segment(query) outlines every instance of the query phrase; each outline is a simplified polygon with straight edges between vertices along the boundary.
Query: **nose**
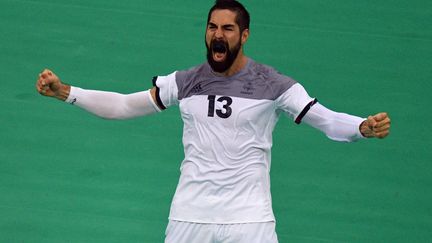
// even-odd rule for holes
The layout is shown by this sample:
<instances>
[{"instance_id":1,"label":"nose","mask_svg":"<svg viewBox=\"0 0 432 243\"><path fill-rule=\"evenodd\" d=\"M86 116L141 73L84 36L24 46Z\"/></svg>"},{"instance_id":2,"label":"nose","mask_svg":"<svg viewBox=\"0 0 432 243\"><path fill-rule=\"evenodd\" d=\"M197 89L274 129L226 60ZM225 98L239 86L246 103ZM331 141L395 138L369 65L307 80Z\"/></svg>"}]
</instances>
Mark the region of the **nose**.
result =
<instances>
[{"instance_id":1,"label":"nose","mask_svg":"<svg viewBox=\"0 0 432 243\"><path fill-rule=\"evenodd\" d=\"M216 39L220 39L223 38L223 30L221 28L217 28L214 35Z\"/></svg>"}]
</instances>

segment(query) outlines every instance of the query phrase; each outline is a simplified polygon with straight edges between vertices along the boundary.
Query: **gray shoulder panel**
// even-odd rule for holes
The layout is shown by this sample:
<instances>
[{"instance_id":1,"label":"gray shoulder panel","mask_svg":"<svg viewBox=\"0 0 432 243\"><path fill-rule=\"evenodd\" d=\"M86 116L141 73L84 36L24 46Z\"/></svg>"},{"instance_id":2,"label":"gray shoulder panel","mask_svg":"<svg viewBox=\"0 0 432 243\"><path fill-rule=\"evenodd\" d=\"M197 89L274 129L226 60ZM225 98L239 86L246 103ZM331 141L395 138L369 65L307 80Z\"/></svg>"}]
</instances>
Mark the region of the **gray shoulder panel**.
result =
<instances>
[{"instance_id":1,"label":"gray shoulder panel","mask_svg":"<svg viewBox=\"0 0 432 243\"><path fill-rule=\"evenodd\" d=\"M255 99L263 99L274 100L291 87L298 82L288 77L281 74L271 67L257 63L249 58L248 65L235 75L228 77L218 76L212 72L210 66L206 63L184 71L178 71L176 74L176 79L178 90L178 100L195 95L221 95L244 98Z\"/></svg>"}]
</instances>

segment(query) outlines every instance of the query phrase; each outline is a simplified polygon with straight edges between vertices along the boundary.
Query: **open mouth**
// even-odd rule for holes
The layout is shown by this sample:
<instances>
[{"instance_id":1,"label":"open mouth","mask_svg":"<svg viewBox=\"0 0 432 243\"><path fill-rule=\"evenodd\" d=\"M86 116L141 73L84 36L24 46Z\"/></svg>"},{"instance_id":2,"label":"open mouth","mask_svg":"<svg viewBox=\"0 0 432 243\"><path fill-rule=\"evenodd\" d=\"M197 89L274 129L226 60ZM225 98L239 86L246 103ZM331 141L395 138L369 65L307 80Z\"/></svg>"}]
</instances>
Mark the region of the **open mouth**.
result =
<instances>
[{"instance_id":1,"label":"open mouth","mask_svg":"<svg viewBox=\"0 0 432 243\"><path fill-rule=\"evenodd\" d=\"M227 48L225 43L221 41L216 41L212 43L212 50L213 60L217 62L221 62L225 60L227 55Z\"/></svg>"}]
</instances>

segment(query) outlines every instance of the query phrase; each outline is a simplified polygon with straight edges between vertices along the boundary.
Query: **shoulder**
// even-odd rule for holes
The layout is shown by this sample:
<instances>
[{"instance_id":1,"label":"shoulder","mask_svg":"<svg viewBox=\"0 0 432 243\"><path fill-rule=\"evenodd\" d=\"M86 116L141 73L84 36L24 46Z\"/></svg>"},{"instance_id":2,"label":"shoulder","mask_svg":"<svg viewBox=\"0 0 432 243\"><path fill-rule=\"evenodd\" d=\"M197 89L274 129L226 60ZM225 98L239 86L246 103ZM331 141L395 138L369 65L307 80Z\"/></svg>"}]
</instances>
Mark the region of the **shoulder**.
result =
<instances>
[{"instance_id":1,"label":"shoulder","mask_svg":"<svg viewBox=\"0 0 432 243\"><path fill-rule=\"evenodd\" d=\"M211 69L207 63L204 63L199 65L192 67L186 70L178 71L176 74L176 82L178 89L178 93L179 99L181 99L188 96L192 93L198 93L202 91L201 84L204 80L212 79Z\"/></svg>"},{"instance_id":2,"label":"shoulder","mask_svg":"<svg viewBox=\"0 0 432 243\"><path fill-rule=\"evenodd\" d=\"M199 65L198 65L185 70L177 71L176 74L176 79L178 83L182 84L189 80L197 79L195 78L201 76L208 74L209 72L208 67L209 66L204 63Z\"/></svg>"},{"instance_id":3,"label":"shoulder","mask_svg":"<svg viewBox=\"0 0 432 243\"><path fill-rule=\"evenodd\" d=\"M296 81L290 77L280 72L273 67L268 65L256 62L252 60L251 59L251 63L249 71L255 76L261 77L267 82L275 83L276 82L282 82L280 83L286 82L290 83L292 82L296 83Z\"/></svg>"},{"instance_id":4,"label":"shoulder","mask_svg":"<svg viewBox=\"0 0 432 243\"><path fill-rule=\"evenodd\" d=\"M279 96L290 88L298 82L290 77L281 73L273 67L265 64L260 63L250 60L250 64L247 71L248 79L252 80L256 83L266 86L270 89L273 97L273 99Z\"/></svg>"}]
</instances>

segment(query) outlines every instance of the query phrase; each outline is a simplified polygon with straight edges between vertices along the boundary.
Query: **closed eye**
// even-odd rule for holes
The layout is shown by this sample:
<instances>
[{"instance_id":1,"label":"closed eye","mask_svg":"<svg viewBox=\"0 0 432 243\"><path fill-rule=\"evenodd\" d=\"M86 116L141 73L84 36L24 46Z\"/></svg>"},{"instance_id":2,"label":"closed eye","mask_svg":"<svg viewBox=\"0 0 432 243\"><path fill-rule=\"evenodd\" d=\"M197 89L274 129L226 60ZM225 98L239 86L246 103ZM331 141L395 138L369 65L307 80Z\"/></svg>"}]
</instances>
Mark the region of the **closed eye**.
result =
<instances>
[{"instance_id":1,"label":"closed eye","mask_svg":"<svg viewBox=\"0 0 432 243\"><path fill-rule=\"evenodd\" d=\"M213 29L217 29L217 26L215 24L211 23L208 24L208 29L215 30Z\"/></svg>"},{"instance_id":2,"label":"closed eye","mask_svg":"<svg viewBox=\"0 0 432 243\"><path fill-rule=\"evenodd\" d=\"M235 29L235 25L233 24L227 24L222 26L222 29L228 31L234 31ZM207 28L211 30L215 30L219 27L215 24L210 22L207 27Z\"/></svg>"},{"instance_id":3,"label":"closed eye","mask_svg":"<svg viewBox=\"0 0 432 243\"><path fill-rule=\"evenodd\" d=\"M223 26L224 29L228 31L233 31L234 30L234 26L232 25L227 25Z\"/></svg>"}]
</instances>

